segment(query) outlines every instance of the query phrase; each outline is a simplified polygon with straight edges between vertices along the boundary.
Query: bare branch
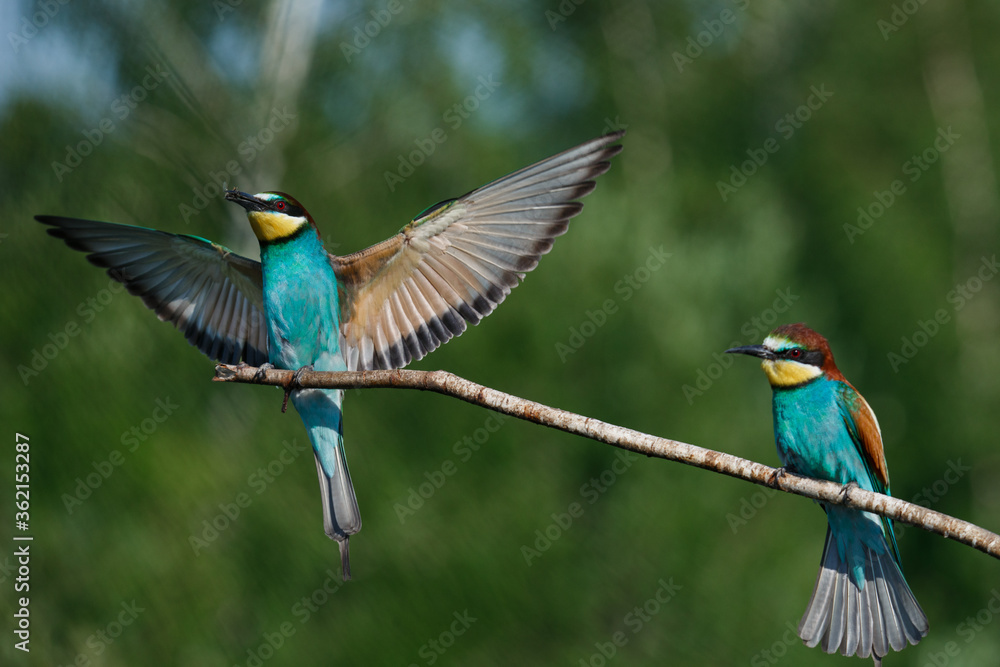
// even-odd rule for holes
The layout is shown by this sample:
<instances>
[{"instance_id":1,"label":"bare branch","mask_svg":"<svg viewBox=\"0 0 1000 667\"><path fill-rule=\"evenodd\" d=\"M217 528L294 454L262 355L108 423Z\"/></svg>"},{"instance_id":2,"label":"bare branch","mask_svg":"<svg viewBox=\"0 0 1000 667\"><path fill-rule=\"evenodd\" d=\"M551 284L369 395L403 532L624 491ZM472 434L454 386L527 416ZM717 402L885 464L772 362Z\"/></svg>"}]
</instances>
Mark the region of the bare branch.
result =
<instances>
[{"instance_id":1,"label":"bare branch","mask_svg":"<svg viewBox=\"0 0 1000 667\"><path fill-rule=\"evenodd\" d=\"M1000 559L1000 536L968 522L892 497L849 486L788 473L745 459L681 442L654 436L527 400L478 384L444 371L393 370L388 371L338 372L301 372L299 386L305 388L355 389L360 388L406 388L437 392L514 417L592 439L647 456L676 461L824 502L870 512L912 525L967 545ZM262 371L248 365L236 366L219 364L216 368L215 381L267 384L289 388L294 371L273 369Z\"/></svg>"}]
</instances>

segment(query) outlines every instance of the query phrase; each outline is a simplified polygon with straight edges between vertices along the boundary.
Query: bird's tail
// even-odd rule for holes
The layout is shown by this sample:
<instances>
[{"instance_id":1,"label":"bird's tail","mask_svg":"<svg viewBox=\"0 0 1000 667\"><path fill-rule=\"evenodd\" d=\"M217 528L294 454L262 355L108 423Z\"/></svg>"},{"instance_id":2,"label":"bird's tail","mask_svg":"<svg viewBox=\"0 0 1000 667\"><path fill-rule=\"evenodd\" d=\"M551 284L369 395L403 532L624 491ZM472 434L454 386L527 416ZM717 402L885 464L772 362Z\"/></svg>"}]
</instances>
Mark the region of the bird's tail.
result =
<instances>
[{"instance_id":1,"label":"bird's tail","mask_svg":"<svg viewBox=\"0 0 1000 667\"><path fill-rule=\"evenodd\" d=\"M833 530L828 528L820 570L811 599L799 625L798 633L807 646L814 647L819 644L826 653L840 651L843 656L873 657L877 666L890 649L898 651L906 647L907 643L916 644L927 634L928 626L927 618L906 582L889 546L883 541L881 550L870 548L857 537L857 555L863 554L863 585L859 586L848 562L850 547L841 555Z\"/></svg>"},{"instance_id":2,"label":"bird's tail","mask_svg":"<svg viewBox=\"0 0 1000 667\"><path fill-rule=\"evenodd\" d=\"M351 578L349 555L349 537L361 530L362 522L348 468L343 444L341 406L343 392L338 390L321 390L312 389L293 392L292 399L306 426L313 446L322 499L324 526L327 536L338 542L342 565L342 576L345 581Z\"/></svg>"}]
</instances>

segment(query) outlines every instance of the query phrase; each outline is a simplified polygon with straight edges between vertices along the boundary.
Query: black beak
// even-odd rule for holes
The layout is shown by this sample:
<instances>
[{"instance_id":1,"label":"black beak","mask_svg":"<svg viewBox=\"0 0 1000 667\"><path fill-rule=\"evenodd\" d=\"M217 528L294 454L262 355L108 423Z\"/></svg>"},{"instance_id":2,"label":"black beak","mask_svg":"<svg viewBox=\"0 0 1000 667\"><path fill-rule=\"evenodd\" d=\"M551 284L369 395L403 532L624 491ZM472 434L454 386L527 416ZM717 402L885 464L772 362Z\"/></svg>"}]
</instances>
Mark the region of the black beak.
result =
<instances>
[{"instance_id":1,"label":"black beak","mask_svg":"<svg viewBox=\"0 0 1000 667\"><path fill-rule=\"evenodd\" d=\"M226 200L234 202L240 205L249 212L266 210L267 204L249 194L233 189L231 190L226 190L224 195Z\"/></svg>"},{"instance_id":2,"label":"black beak","mask_svg":"<svg viewBox=\"0 0 1000 667\"><path fill-rule=\"evenodd\" d=\"M728 349L724 352L729 353L734 353L745 354L751 356L755 356L765 360L772 360L776 358L775 354L769 349L763 345L749 345L751 346L746 346Z\"/></svg>"}]
</instances>

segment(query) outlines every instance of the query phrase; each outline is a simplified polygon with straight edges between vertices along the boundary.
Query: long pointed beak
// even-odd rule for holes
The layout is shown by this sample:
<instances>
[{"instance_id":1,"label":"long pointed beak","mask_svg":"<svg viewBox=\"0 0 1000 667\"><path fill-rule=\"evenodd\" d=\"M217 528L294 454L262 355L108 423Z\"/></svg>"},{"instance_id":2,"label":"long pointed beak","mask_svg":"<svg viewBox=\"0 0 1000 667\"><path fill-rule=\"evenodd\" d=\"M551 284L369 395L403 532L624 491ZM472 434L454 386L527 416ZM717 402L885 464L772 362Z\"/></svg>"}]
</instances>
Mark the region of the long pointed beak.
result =
<instances>
[{"instance_id":1,"label":"long pointed beak","mask_svg":"<svg viewBox=\"0 0 1000 667\"><path fill-rule=\"evenodd\" d=\"M763 345L749 345L751 346L746 346L728 349L724 352L729 353L738 353L758 357L765 360L772 360L776 358L774 353L769 349Z\"/></svg>"},{"instance_id":2,"label":"long pointed beak","mask_svg":"<svg viewBox=\"0 0 1000 667\"><path fill-rule=\"evenodd\" d=\"M225 199L237 203L249 212L265 210L266 206L264 202L249 194L235 189L225 191Z\"/></svg>"}]
</instances>

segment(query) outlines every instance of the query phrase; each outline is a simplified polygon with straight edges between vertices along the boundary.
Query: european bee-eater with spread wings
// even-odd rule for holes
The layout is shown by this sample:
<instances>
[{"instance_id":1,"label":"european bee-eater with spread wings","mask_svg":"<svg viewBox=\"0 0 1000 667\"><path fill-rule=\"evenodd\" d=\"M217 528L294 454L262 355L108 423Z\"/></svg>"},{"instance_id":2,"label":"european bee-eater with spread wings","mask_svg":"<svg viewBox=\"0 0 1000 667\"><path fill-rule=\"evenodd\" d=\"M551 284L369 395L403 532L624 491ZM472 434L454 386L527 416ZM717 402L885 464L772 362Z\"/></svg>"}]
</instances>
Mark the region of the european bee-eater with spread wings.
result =
<instances>
[{"instance_id":1,"label":"european bee-eater with spread wings","mask_svg":"<svg viewBox=\"0 0 1000 667\"><path fill-rule=\"evenodd\" d=\"M428 353L488 315L536 264L583 206L578 200L595 189L594 179L608 170L623 131L602 136L426 210L390 239L354 254L339 257L326 252L315 221L294 198L276 191L252 195L231 189L224 196L244 208L260 246L260 262L252 261L206 239L137 227L54 216L36 216L39 221L54 227L48 230L122 282L163 320L170 321L207 356L224 363L272 364L276 368L328 371L400 368ZM290 396L306 427L314 449L326 534L339 543L344 580L350 578L348 539L361 529L361 518L346 461L342 438L342 390L296 389Z\"/></svg>"}]
</instances>

